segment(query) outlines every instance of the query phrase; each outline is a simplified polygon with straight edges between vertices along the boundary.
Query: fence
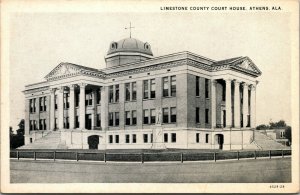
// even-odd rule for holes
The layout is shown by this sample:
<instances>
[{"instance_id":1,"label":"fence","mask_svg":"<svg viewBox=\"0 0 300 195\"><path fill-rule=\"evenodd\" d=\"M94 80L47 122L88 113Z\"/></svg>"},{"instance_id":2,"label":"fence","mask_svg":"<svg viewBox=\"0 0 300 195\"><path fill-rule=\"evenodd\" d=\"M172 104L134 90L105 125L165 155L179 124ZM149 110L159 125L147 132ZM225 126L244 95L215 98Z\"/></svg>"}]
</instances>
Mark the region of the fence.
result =
<instances>
[{"instance_id":1,"label":"fence","mask_svg":"<svg viewBox=\"0 0 300 195\"><path fill-rule=\"evenodd\" d=\"M38 160L36 159L62 160L69 160L80 161L84 160L91 161L101 161L105 162L109 161L126 162L140 162L142 163L147 162L168 161L179 162L183 163L185 161L209 161L230 160L251 159L266 158L279 157L283 158L286 156L291 156L292 150L271 150L249 151L233 151L211 152L173 152L151 153L112 153L100 152L60 151L49 151L27 150L11 150L10 153L10 158L17 159L31 159Z\"/></svg>"}]
</instances>

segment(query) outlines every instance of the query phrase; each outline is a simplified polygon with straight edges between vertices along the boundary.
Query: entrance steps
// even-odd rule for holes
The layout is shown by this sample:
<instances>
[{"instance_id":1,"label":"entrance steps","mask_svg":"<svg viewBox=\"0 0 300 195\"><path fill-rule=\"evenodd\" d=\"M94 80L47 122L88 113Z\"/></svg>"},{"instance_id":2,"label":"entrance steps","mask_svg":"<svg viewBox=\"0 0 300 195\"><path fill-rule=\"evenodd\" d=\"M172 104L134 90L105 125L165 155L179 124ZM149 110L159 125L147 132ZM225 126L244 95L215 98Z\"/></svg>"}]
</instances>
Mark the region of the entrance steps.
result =
<instances>
[{"instance_id":1,"label":"entrance steps","mask_svg":"<svg viewBox=\"0 0 300 195\"><path fill-rule=\"evenodd\" d=\"M61 132L59 131L49 131L44 137L40 137L42 138L36 140L32 143L20 147L17 149L67 149L65 142L61 141Z\"/></svg>"},{"instance_id":2,"label":"entrance steps","mask_svg":"<svg viewBox=\"0 0 300 195\"><path fill-rule=\"evenodd\" d=\"M290 149L290 147L288 147L280 143L279 143L273 139L266 135L260 132L255 131L254 141L243 149L248 149L265 150L275 150Z\"/></svg>"}]
</instances>

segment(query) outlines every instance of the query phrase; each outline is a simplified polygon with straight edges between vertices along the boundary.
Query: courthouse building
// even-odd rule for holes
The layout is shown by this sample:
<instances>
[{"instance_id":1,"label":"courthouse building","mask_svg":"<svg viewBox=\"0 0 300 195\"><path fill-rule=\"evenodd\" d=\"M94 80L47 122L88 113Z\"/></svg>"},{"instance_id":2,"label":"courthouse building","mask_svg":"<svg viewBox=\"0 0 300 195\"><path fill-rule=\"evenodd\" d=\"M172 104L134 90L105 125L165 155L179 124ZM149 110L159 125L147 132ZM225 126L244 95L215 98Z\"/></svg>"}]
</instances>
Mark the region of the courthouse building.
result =
<instances>
[{"instance_id":1,"label":"courthouse building","mask_svg":"<svg viewBox=\"0 0 300 195\"><path fill-rule=\"evenodd\" d=\"M25 111L25 144L34 143L44 135L48 136L52 133L59 134L60 142L68 148L92 149L169 148L214 149L242 149L252 142L256 125L255 118L257 76L261 76L261 72L249 57L239 57L217 61L186 51L162 56L154 57L149 43L133 38L127 38L119 41L110 43L108 51L105 57L106 69L96 69L66 62L60 63L48 74L43 82L27 85L24 91L26 104Z\"/></svg>"}]
</instances>

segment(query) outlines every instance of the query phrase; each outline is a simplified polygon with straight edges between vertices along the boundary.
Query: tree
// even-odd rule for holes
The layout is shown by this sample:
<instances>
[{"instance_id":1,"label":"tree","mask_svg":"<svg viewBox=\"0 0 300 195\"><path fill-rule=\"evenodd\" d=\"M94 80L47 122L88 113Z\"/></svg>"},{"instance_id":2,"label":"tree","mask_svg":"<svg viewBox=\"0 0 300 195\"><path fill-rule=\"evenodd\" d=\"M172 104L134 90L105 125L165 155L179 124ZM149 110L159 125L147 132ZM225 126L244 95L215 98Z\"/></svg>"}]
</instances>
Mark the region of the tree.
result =
<instances>
[{"instance_id":1,"label":"tree","mask_svg":"<svg viewBox=\"0 0 300 195\"><path fill-rule=\"evenodd\" d=\"M24 145L24 119L22 119L19 123L19 128L17 131L16 129L17 133L17 135L16 133L15 135L13 131L11 126L10 128L10 148L13 149L20 147L20 146Z\"/></svg>"},{"instance_id":2,"label":"tree","mask_svg":"<svg viewBox=\"0 0 300 195\"><path fill-rule=\"evenodd\" d=\"M290 144L292 141L292 137L291 132L292 134L291 129L291 127L289 126L287 126L285 130L285 136L289 141Z\"/></svg>"},{"instance_id":3,"label":"tree","mask_svg":"<svg viewBox=\"0 0 300 195\"><path fill-rule=\"evenodd\" d=\"M280 121L273 123L274 122L270 122L270 129L274 129L283 128L287 127L287 126L284 120L280 120Z\"/></svg>"},{"instance_id":4,"label":"tree","mask_svg":"<svg viewBox=\"0 0 300 195\"><path fill-rule=\"evenodd\" d=\"M262 124L258 126L257 125L256 130L265 130L270 128L268 125Z\"/></svg>"}]
</instances>

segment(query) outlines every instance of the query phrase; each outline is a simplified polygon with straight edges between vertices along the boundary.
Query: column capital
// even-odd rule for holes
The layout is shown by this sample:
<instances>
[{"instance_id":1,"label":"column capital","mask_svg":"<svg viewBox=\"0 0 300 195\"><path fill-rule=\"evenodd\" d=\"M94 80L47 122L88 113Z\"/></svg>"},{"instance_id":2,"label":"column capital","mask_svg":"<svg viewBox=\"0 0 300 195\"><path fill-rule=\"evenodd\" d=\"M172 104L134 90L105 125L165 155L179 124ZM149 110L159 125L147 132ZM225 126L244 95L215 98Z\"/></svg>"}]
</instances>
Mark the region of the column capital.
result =
<instances>
[{"instance_id":1,"label":"column capital","mask_svg":"<svg viewBox=\"0 0 300 195\"><path fill-rule=\"evenodd\" d=\"M252 85L254 84L250 85L250 90L254 91L255 89L256 91L256 85Z\"/></svg>"},{"instance_id":2,"label":"column capital","mask_svg":"<svg viewBox=\"0 0 300 195\"><path fill-rule=\"evenodd\" d=\"M85 83L82 83L78 84L80 88L84 88L88 85Z\"/></svg>"},{"instance_id":3,"label":"column capital","mask_svg":"<svg viewBox=\"0 0 300 195\"><path fill-rule=\"evenodd\" d=\"M218 84L217 83L217 80L215 79L211 79L211 83L214 85Z\"/></svg>"},{"instance_id":4,"label":"column capital","mask_svg":"<svg viewBox=\"0 0 300 195\"><path fill-rule=\"evenodd\" d=\"M55 88L50 88L50 93L53 94L54 94L57 89Z\"/></svg>"},{"instance_id":5,"label":"column capital","mask_svg":"<svg viewBox=\"0 0 300 195\"><path fill-rule=\"evenodd\" d=\"M248 87L250 85L248 83L244 82L240 84L244 87Z\"/></svg>"},{"instance_id":6,"label":"column capital","mask_svg":"<svg viewBox=\"0 0 300 195\"><path fill-rule=\"evenodd\" d=\"M235 79L234 78L233 83L238 84L242 83L241 82L240 80Z\"/></svg>"},{"instance_id":7,"label":"column capital","mask_svg":"<svg viewBox=\"0 0 300 195\"><path fill-rule=\"evenodd\" d=\"M63 86L59 87L59 92L63 93L65 88L66 87Z\"/></svg>"},{"instance_id":8,"label":"column capital","mask_svg":"<svg viewBox=\"0 0 300 195\"><path fill-rule=\"evenodd\" d=\"M76 86L75 84L70 84L72 85L69 85L70 90L74 90Z\"/></svg>"},{"instance_id":9,"label":"column capital","mask_svg":"<svg viewBox=\"0 0 300 195\"><path fill-rule=\"evenodd\" d=\"M230 82L234 79L230 78L225 78L224 80L227 82Z\"/></svg>"}]
</instances>

